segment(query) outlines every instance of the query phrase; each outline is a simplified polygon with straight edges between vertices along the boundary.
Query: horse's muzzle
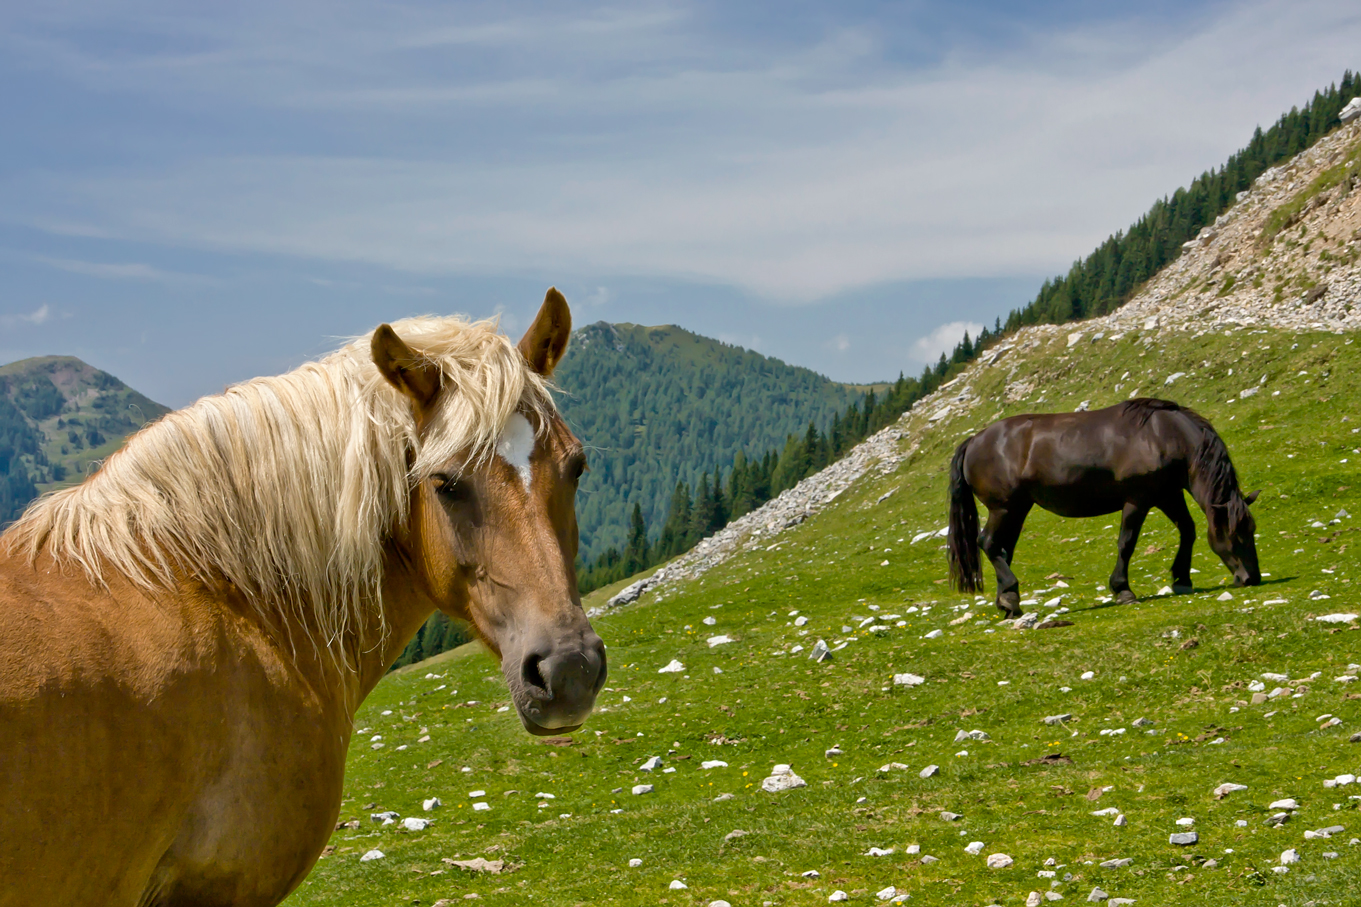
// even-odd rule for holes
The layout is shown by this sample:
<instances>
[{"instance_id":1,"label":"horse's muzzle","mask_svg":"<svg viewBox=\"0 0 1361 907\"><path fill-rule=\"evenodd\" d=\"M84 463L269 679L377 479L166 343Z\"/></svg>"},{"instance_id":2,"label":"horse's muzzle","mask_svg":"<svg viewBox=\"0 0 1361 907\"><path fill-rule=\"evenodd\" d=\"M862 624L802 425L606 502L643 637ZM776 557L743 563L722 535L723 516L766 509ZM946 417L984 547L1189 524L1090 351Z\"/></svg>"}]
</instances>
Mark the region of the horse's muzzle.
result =
<instances>
[{"instance_id":1,"label":"horse's muzzle","mask_svg":"<svg viewBox=\"0 0 1361 907\"><path fill-rule=\"evenodd\" d=\"M572 731L580 727L590 715L597 695L604 684L607 673L605 648L601 638L588 629L580 638L569 643L546 644L529 648L520 658L517 682L512 684L518 713L526 730L533 734L543 736Z\"/></svg>"}]
</instances>

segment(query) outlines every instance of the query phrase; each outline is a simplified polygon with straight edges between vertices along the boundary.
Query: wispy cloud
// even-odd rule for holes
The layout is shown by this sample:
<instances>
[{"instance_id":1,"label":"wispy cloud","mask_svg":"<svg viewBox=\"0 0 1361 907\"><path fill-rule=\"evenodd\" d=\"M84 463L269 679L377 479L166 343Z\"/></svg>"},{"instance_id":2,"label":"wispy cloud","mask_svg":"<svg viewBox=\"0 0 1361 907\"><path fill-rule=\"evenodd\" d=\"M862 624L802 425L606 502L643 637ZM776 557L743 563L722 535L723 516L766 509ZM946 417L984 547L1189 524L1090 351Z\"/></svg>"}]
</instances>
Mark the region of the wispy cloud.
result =
<instances>
[{"instance_id":1,"label":"wispy cloud","mask_svg":"<svg viewBox=\"0 0 1361 907\"><path fill-rule=\"evenodd\" d=\"M914 343L910 351L911 359L922 364L934 364L941 354L950 354L966 333L975 338L983 328L982 324L963 321L955 321L941 325Z\"/></svg>"},{"instance_id":2,"label":"wispy cloud","mask_svg":"<svg viewBox=\"0 0 1361 907\"><path fill-rule=\"evenodd\" d=\"M143 263L108 263L56 258L41 256L34 256L34 260L46 265L65 271L103 279L114 280L164 281L193 278L192 276L164 270Z\"/></svg>"},{"instance_id":3,"label":"wispy cloud","mask_svg":"<svg viewBox=\"0 0 1361 907\"><path fill-rule=\"evenodd\" d=\"M141 15L139 40L92 48L72 22L87 14L106 24L117 15L66 6L71 22L42 9L11 20L0 41L30 67L54 67L100 90L156 96L159 104L241 111L243 121L283 108L304 111L347 139L320 150L312 138L233 141L241 153L186 152L144 168L32 174L0 184L0 205L9 220L59 231L195 249L373 265L420 274L526 275L591 284L614 275L721 283L779 302L807 303L866 286L924 278L1052 273L1194 175L1220 162L1252 132L1352 64L1361 38L1361 8L1316 0L1257 0L1208 8L1171 30L1133 19L1014 33L1006 41L956 40L935 56L905 58L869 27L845 23L808 36L774 38L717 27L698 6L570 7L541 16L525 8L353 4L333 18L291 3L181 16Z\"/></svg>"},{"instance_id":4,"label":"wispy cloud","mask_svg":"<svg viewBox=\"0 0 1361 907\"><path fill-rule=\"evenodd\" d=\"M14 314L0 314L0 327L8 329L24 326L34 326L41 325L49 320L51 313L49 305L45 303L30 313Z\"/></svg>"}]
</instances>

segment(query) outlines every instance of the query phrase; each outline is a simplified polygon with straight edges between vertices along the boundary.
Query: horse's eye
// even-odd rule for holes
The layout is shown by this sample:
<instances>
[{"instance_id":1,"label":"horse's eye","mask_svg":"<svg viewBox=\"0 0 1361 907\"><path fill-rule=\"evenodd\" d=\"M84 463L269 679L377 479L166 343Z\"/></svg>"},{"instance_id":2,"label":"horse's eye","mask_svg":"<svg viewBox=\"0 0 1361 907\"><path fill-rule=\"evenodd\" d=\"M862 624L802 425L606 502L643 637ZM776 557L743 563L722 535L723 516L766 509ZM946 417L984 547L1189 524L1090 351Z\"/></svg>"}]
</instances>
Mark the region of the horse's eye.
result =
<instances>
[{"instance_id":1,"label":"horse's eye","mask_svg":"<svg viewBox=\"0 0 1361 907\"><path fill-rule=\"evenodd\" d=\"M446 501L453 503L470 502L473 497L473 491L470 484L452 476L437 475L433 477L436 483L436 490Z\"/></svg>"},{"instance_id":2,"label":"horse's eye","mask_svg":"<svg viewBox=\"0 0 1361 907\"><path fill-rule=\"evenodd\" d=\"M579 481L582 475L589 469L584 456L576 456L571 461L568 468L568 473L573 481Z\"/></svg>"}]
</instances>

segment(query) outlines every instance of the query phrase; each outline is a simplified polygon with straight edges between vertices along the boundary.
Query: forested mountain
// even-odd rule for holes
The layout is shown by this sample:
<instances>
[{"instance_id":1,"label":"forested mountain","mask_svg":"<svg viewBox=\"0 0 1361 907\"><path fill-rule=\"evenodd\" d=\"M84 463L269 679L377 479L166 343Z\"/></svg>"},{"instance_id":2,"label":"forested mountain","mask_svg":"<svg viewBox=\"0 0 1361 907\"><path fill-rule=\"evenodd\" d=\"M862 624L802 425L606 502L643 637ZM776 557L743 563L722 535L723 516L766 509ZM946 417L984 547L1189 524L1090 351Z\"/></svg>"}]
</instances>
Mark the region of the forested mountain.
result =
<instances>
[{"instance_id":1,"label":"forested mountain","mask_svg":"<svg viewBox=\"0 0 1361 907\"><path fill-rule=\"evenodd\" d=\"M114 452L128 435L169 411L112 376L73 357L51 356L23 360L0 367L0 526L16 518L38 493L83 479L93 463Z\"/></svg>"},{"instance_id":2,"label":"forested mountain","mask_svg":"<svg viewBox=\"0 0 1361 907\"><path fill-rule=\"evenodd\" d=\"M628 540L628 516L636 503L648 525L662 525L678 481L696 487L704 474L730 468L738 451L759 457L768 450L783 448L788 434L802 435L810 421L823 427L865 391L833 382L814 372L672 326L650 327L600 322L578 330L554 378L562 392L557 399L564 418L588 450L590 465L577 497L582 557L591 561L611 546L623 550Z\"/></svg>"}]
</instances>

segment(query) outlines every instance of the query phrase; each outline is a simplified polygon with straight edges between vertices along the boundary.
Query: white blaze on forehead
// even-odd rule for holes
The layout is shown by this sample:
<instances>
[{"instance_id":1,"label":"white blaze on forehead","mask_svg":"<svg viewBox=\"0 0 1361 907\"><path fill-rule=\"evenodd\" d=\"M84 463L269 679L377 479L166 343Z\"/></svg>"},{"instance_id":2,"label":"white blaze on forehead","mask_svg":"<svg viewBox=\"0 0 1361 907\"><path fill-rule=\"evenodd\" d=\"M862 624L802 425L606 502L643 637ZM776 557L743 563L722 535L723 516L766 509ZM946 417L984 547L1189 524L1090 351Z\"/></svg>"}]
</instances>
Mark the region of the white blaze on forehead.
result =
<instances>
[{"instance_id":1,"label":"white blaze on forehead","mask_svg":"<svg viewBox=\"0 0 1361 907\"><path fill-rule=\"evenodd\" d=\"M535 438L532 426L523 414L515 413L509 419L496 447L496 453L518 472L527 491L530 487L532 476L530 458L535 446Z\"/></svg>"}]
</instances>

